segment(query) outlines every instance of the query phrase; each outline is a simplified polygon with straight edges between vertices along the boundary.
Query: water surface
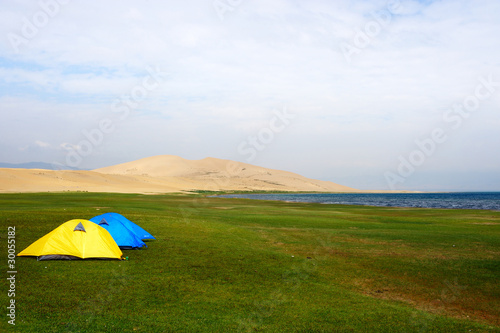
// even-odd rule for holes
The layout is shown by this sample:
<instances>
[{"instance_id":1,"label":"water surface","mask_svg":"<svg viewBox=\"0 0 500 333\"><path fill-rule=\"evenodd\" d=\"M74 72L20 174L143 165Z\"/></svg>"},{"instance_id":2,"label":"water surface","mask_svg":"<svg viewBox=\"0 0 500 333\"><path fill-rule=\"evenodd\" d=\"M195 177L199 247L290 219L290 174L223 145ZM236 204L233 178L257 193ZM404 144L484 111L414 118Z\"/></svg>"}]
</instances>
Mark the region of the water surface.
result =
<instances>
[{"instance_id":1,"label":"water surface","mask_svg":"<svg viewBox=\"0 0 500 333\"><path fill-rule=\"evenodd\" d=\"M357 205L362 205L392 207L435 208L462 209L500 210L500 192L453 192L449 193L344 193L326 194L322 193L308 194L295 193L291 194L236 194L224 195L221 197L232 198L243 198L263 200L272 200L294 202Z\"/></svg>"}]
</instances>

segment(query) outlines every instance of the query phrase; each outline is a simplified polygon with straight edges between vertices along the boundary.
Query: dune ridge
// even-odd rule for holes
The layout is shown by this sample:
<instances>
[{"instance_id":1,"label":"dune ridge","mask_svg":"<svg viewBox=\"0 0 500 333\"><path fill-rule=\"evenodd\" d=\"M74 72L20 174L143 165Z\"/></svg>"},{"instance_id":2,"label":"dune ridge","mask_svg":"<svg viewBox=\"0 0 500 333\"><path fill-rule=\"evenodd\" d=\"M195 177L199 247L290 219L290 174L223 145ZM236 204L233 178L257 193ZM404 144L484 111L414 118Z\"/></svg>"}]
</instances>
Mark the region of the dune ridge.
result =
<instances>
[{"instance_id":1,"label":"dune ridge","mask_svg":"<svg viewBox=\"0 0 500 333\"><path fill-rule=\"evenodd\" d=\"M297 192L302 191L327 192L362 192L358 190L331 182L311 179L291 172L266 168L240 162L209 157L199 160L189 160L178 156L168 155L161 155L88 171L29 169L0 169L0 192L31 192L64 191L112 192L123 193L162 193L200 191L285 191Z\"/></svg>"}]
</instances>

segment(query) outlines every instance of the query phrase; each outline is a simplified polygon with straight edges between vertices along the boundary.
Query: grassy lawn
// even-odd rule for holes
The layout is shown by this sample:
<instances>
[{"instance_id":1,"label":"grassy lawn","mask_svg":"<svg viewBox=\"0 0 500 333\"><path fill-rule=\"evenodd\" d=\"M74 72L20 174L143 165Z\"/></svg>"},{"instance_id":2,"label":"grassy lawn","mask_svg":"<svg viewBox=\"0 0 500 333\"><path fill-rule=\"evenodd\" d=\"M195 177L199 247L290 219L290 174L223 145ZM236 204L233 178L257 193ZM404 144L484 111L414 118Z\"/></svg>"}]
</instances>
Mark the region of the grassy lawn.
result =
<instances>
[{"instance_id":1,"label":"grassy lawn","mask_svg":"<svg viewBox=\"0 0 500 333\"><path fill-rule=\"evenodd\" d=\"M153 195L70 193L38 194L0 194L1 243L4 250L4 276L7 276L7 228L16 226L16 251L20 251L67 220L78 218L86 219L110 211L121 213L154 235L158 239L148 242L149 249L123 251L129 261L41 261L25 257L16 257L16 331L25 332L500 332L500 212L483 211L392 208L269 202L239 199L206 198L201 195ZM14 330L7 322L8 284L4 278L0 300L4 309L0 331Z\"/></svg>"}]
</instances>

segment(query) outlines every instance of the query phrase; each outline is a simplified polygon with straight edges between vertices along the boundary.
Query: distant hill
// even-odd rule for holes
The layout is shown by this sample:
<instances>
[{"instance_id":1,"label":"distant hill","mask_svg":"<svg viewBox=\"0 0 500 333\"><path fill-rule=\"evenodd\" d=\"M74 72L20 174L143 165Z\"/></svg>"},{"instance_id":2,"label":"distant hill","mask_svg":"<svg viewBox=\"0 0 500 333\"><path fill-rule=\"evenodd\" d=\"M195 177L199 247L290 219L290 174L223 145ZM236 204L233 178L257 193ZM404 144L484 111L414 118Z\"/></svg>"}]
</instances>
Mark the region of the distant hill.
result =
<instances>
[{"instance_id":1,"label":"distant hill","mask_svg":"<svg viewBox=\"0 0 500 333\"><path fill-rule=\"evenodd\" d=\"M96 169L92 171L104 174L136 177L140 176L157 179L169 179L183 190L197 189L256 191L306 191L329 192L353 192L358 190L330 182L311 179L291 172L270 169L245 163L208 157L200 160L188 160L178 156L166 155L160 155L112 166Z\"/></svg>"},{"instance_id":2,"label":"distant hill","mask_svg":"<svg viewBox=\"0 0 500 333\"><path fill-rule=\"evenodd\" d=\"M326 181L314 180L291 172L271 169L234 161L211 158L207 158L199 160L189 160L176 156L162 155L93 170L30 170L25 168L52 168L51 164L22 164L25 169L14 168L0 168L0 192L31 192L64 191L112 192L129 193L157 193L203 191L283 191L296 192L300 191L323 192L361 192L356 189Z\"/></svg>"},{"instance_id":3,"label":"distant hill","mask_svg":"<svg viewBox=\"0 0 500 333\"><path fill-rule=\"evenodd\" d=\"M34 169L57 170L80 170L82 169L67 166L65 165L53 163L37 162L31 162L15 164L11 163L4 163L0 162L0 168L26 169Z\"/></svg>"}]
</instances>

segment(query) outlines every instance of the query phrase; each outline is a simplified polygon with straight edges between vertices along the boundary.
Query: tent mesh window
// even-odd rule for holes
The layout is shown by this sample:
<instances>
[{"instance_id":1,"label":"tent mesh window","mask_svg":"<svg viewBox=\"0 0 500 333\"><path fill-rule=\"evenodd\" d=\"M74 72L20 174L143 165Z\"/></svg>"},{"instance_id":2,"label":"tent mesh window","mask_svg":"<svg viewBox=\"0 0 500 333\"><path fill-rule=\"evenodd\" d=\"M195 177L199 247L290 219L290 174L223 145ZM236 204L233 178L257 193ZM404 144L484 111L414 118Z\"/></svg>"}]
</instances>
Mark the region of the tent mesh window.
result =
<instances>
[{"instance_id":1,"label":"tent mesh window","mask_svg":"<svg viewBox=\"0 0 500 333\"><path fill-rule=\"evenodd\" d=\"M85 228L84 227L81 222L75 227L76 228L72 231L81 231L86 232Z\"/></svg>"},{"instance_id":2,"label":"tent mesh window","mask_svg":"<svg viewBox=\"0 0 500 333\"><path fill-rule=\"evenodd\" d=\"M105 225L103 224L108 225L109 225L109 224L104 217L100 222L99 225Z\"/></svg>"}]
</instances>

